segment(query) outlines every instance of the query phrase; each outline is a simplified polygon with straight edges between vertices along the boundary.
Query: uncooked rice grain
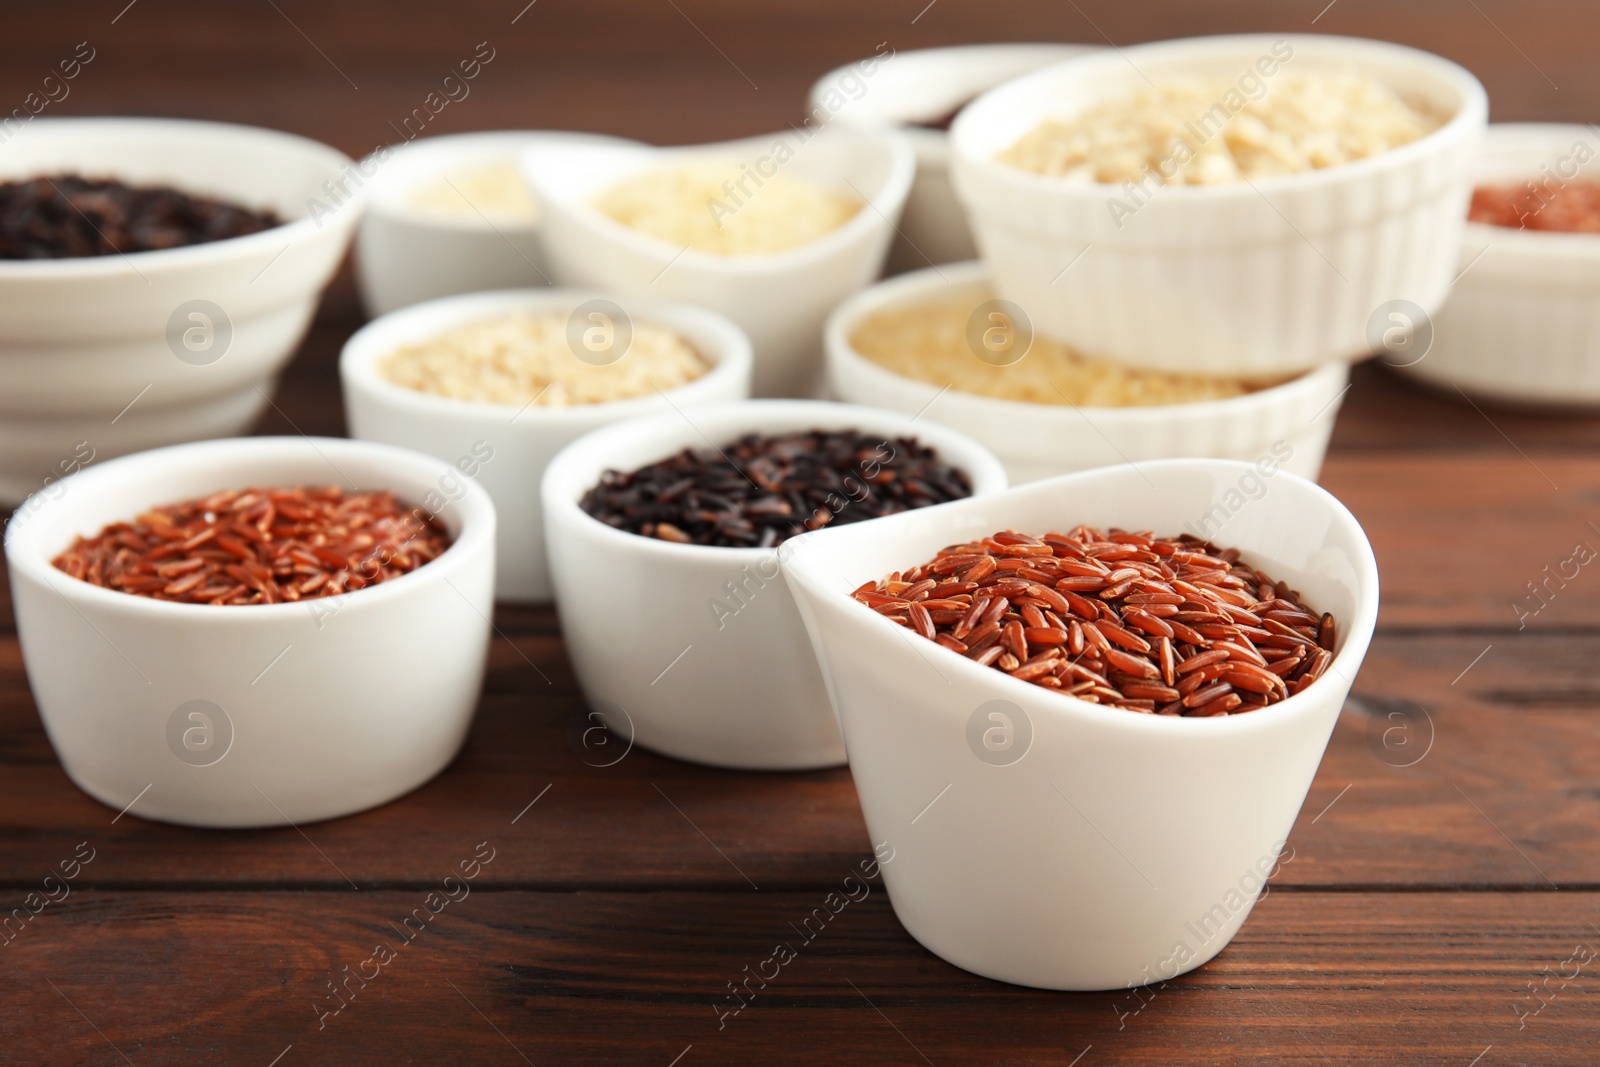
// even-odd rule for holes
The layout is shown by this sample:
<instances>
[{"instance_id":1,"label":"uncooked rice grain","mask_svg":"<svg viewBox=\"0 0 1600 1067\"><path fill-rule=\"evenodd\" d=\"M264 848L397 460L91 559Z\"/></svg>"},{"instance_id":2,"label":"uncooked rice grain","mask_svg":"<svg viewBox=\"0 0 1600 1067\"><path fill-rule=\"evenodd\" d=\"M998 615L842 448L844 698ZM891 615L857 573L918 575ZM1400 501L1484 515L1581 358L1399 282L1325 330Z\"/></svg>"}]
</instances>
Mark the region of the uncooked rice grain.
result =
<instances>
[{"instance_id":1,"label":"uncooked rice grain","mask_svg":"<svg viewBox=\"0 0 1600 1067\"><path fill-rule=\"evenodd\" d=\"M980 284L885 308L858 321L850 333L849 344L865 358L895 374L962 393L1036 404L1106 407L1162 406L1231 398L1278 384L1280 380L1257 380L1137 370L1108 360L1086 357L1053 340L1036 334L1025 354L1015 363L999 367L976 357L968 340L968 322L975 310L992 298L987 286Z\"/></svg>"},{"instance_id":2,"label":"uncooked rice grain","mask_svg":"<svg viewBox=\"0 0 1600 1067\"><path fill-rule=\"evenodd\" d=\"M435 559L450 546L450 538L436 518L420 508L407 508L390 491L347 493L337 487L228 489L205 497L153 508L130 521L110 524L91 538L78 537L52 564L70 576L104 588L158 600L227 606L270 604L334 596L400 577Z\"/></svg>"},{"instance_id":3,"label":"uncooked rice grain","mask_svg":"<svg viewBox=\"0 0 1600 1067\"><path fill-rule=\"evenodd\" d=\"M1108 532L1082 526L1037 537L1006 530L976 542L947 546L932 561L857 587L852 596L863 605L947 649L1025 681L1088 701L1148 714L1200 717L1251 712L1303 691L1329 669L1338 641L1334 616L1307 608L1299 592L1240 561L1239 553L1187 535L1167 539L1113 528Z\"/></svg>"},{"instance_id":4,"label":"uncooked rice grain","mask_svg":"<svg viewBox=\"0 0 1600 1067\"><path fill-rule=\"evenodd\" d=\"M577 357L568 336L569 315L556 313L518 313L469 323L434 338L402 347L378 361L378 373L395 384L426 393L468 401L553 408L630 399L680 387L706 374L712 365L681 336L662 326L633 320L629 345L616 361L601 366Z\"/></svg>"}]
</instances>

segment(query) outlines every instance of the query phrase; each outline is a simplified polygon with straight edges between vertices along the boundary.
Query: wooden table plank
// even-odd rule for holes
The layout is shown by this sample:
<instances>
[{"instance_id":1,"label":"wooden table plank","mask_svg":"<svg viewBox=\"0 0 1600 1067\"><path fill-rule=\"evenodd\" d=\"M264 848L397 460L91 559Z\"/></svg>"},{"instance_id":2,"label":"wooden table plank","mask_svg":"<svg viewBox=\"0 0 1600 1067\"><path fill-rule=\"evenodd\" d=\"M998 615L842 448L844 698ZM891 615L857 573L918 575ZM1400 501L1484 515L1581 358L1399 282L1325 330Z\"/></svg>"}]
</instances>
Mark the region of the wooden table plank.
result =
<instances>
[{"instance_id":1,"label":"wooden table plank","mask_svg":"<svg viewBox=\"0 0 1600 1067\"><path fill-rule=\"evenodd\" d=\"M217 893L78 893L46 909L6 948L0 1015L19 1063L120 1063L110 1044L136 1064L267 1064L292 1045L284 1064L351 1062L519 1063L602 1062L713 1064L849 1062L895 1064L1067 1063L1090 1047L1085 1064L1466 1064L1493 1046L1492 1063L1576 1063L1574 1052L1600 1043L1589 956L1600 951L1600 895L1592 893L1309 893L1275 890L1260 902L1233 945L1201 971L1140 993L1061 995L993 983L953 968L919 947L898 925L877 882L867 897L845 908L807 943L792 925L822 903L822 893L540 893L472 891L403 939L395 925L425 900L422 892ZM760 968L781 942L798 955L736 1015L720 1018L714 1006L734 1007L727 985ZM539 844L496 833L493 866ZM387 967L364 964L381 942L394 953ZM348 983L337 1001L328 982Z\"/></svg>"}]
</instances>

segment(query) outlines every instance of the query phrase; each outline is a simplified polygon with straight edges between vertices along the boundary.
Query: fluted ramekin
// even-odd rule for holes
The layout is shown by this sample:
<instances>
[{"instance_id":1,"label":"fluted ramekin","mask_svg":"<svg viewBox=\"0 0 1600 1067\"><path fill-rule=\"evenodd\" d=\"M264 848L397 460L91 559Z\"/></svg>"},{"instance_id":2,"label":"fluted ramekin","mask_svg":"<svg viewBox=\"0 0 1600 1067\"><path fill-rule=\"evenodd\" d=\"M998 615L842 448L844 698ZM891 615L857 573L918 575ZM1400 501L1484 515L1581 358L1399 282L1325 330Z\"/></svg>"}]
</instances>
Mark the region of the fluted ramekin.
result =
<instances>
[{"instance_id":1,"label":"fluted ramekin","mask_svg":"<svg viewBox=\"0 0 1600 1067\"><path fill-rule=\"evenodd\" d=\"M1303 479L1281 473L1250 500L1240 486L1261 484L1252 465L1222 460L1170 460L1080 472L982 497L799 537L782 565L828 682L871 840L878 851L892 907L912 937L954 965L997 980L1051 989L1106 990L1161 981L1200 966L1223 949L1243 924L1292 827L1373 633L1379 602L1378 574L1370 546L1357 520L1335 498ZM918 637L852 599L853 588L931 559L943 547L1009 529L1038 533L1084 524L1179 534L1219 510L1232 515L1213 536L1338 619L1341 637L1327 674L1295 696L1249 714L1201 719L1156 716L1085 702L1023 682Z\"/></svg>"},{"instance_id":2,"label":"fluted ramekin","mask_svg":"<svg viewBox=\"0 0 1600 1067\"><path fill-rule=\"evenodd\" d=\"M1600 235L1516 229L1469 222L1461 247L1458 280L1442 308L1433 317L1433 344L1420 358L1396 355L1385 361L1419 380L1487 399L1512 403L1560 405L1600 405ZM1596 181L1600 168L1579 164L1600 154L1600 141L1591 127L1572 124L1493 124L1474 174L1479 183L1543 185L1551 175L1550 189L1571 180Z\"/></svg>"},{"instance_id":3,"label":"fluted ramekin","mask_svg":"<svg viewBox=\"0 0 1600 1067\"><path fill-rule=\"evenodd\" d=\"M1328 364L1271 387L1235 397L1169 405L1117 407L1085 407L1016 401L968 393L900 375L863 356L850 342L851 333L864 319L895 306L972 294L975 307L980 293L990 288L985 265L971 261L907 274L876 285L843 303L829 319L826 334L829 385L836 398L850 403L871 403L958 427L991 449L1002 460L1013 485L1093 467L1171 458L1206 457L1261 461L1312 480L1317 479L1348 380L1348 366L1342 362Z\"/></svg>"},{"instance_id":4,"label":"fluted ramekin","mask_svg":"<svg viewBox=\"0 0 1600 1067\"><path fill-rule=\"evenodd\" d=\"M1429 53L1385 42L1323 36L1240 35L1160 42L1080 57L1002 85L965 108L952 128L954 186L966 207L998 295L1028 308L1037 329L1088 354L1155 369L1221 374L1285 374L1369 353L1368 320L1388 300L1406 299L1431 312L1444 300L1453 274L1488 104L1482 86L1468 70ZM1220 185L1159 186L1154 178L1143 191L1105 183L1072 183L1005 165L994 157L1040 123L1133 91L1162 76L1258 77L1256 60L1271 58L1279 70L1356 69L1448 118L1438 129L1417 141L1359 161L1315 171ZM1280 63L1273 45L1293 51Z\"/></svg>"}]
</instances>

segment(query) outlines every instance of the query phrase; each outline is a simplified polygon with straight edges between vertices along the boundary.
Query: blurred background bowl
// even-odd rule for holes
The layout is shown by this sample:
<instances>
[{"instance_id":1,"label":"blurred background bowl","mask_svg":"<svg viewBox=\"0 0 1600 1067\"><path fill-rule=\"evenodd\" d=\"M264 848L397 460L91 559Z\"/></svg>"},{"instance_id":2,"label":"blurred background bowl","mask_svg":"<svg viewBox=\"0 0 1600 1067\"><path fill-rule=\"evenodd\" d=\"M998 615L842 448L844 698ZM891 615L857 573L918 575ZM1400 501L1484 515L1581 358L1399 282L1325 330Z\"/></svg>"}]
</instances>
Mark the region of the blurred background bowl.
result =
<instances>
[{"instance_id":1,"label":"blurred background bowl","mask_svg":"<svg viewBox=\"0 0 1600 1067\"><path fill-rule=\"evenodd\" d=\"M361 298L366 312L374 317L414 303L459 293L550 285L550 270L540 242L536 203L531 217L496 212L492 205L475 204L470 186L462 181L476 173L506 174L526 189L517 164L520 151L537 145L627 143L599 135L551 131L506 130L426 138L406 144L381 161L375 154L362 162L374 170L368 207L360 225L355 252ZM455 187L461 202L449 211L419 203L419 198L438 189L429 186Z\"/></svg>"},{"instance_id":2,"label":"blurred background bowl","mask_svg":"<svg viewBox=\"0 0 1600 1067\"><path fill-rule=\"evenodd\" d=\"M828 377L831 393L844 402L873 404L955 426L990 448L1003 461L1013 485L1093 467L1168 458L1213 457L1251 461L1265 460L1314 481L1318 476L1349 376L1347 364L1332 363L1268 387L1233 397L1167 405L1094 407L1009 400L962 391L898 374L862 355L850 341L857 326L879 312L936 299L969 300L974 309L989 298L990 286L985 265L970 261L902 275L869 288L841 304L829 320L826 331Z\"/></svg>"},{"instance_id":3,"label":"blurred background bowl","mask_svg":"<svg viewBox=\"0 0 1600 1067\"><path fill-rule=\"evenodd\" d=\"M841 124L799 134L791 130L721 144L665 149L642 145L577 145L531 149L523 154L524 166L544 214L544 243L557 283L663 298L700 305L727 316L747 332L754 348L753 394L768 397L813 396L822 386L822 324L838 302L877 278L915 171L914 155L904 136L893 129L868 129ZM622 225L591 205L595 197L614 184L641 172L711 159L756 162L772 157L780 143L791 153L781 171L835 191L863 197L867 203L842 226L800 246L774 253L729 256L681 247Z\"/></svg>"},{"instance_id":4,"label":"blurred background bowl","mask_svg":"<svg viewBox=\"0 0 1600 1067\"><path fill-rule=\"evenodd\" d=\"M983 95L962 111L952 128L952 175L999 296L1026 307L1038 331L1088 354L1147 369L1210 374L1284 375L1371 352L1366 325L1382 303L1403 299L1434 311L1448 293L1471 191L1470 169L1488 116L1485 90L1469 71L1434 54L1386 42L1318 35L1249 34L1163 41L1082 56L1011 81ZM1148 86L1150 78L1194 76L1226 80L1280 66L1298 71L1355 69L1442 116L1444 123L1421 139L1368 157L1323 169L1219 184L1167 186L1129 193L1127 183L1074 182L1013 167L994 158L1046 119L1066 117Z\"/></svg>"},{"instance_id":5,"label":"blurred background bowl","mask_svg":"<svg viewBox=\"0 0 1600 1067\"><path fill-rule=\"evenodd\" d=\"M448 462L487 489L498 510L496 599L522 603L545 603L553 598L539 488L546 465L568 443L599 427L630 418L748 397L751 359L749 341L735 325L716 313L666 300L616 296L615 301L633 321L669 327L713 364L704 376L665 392L612 402L555 407L474 402L427 393L394 383L378 372L376 363L400 347L433 338L470 323L516 313L572 315L580 306L608 294L559 288L469 294L430 301L378 318L353 335L343 349L339 365L351 436L412 449Z\"/></svg>"},{"instance_id":6,"label":"blurred background bowl","mask_svg":"<svg viewBox=\"0 0 1600 1067\"><path fill-rule=\"evenodd\" d=\"M247 236L164 250L65 259L0 261L0 501L16 503L68 469L62 464L85 452L100 460L160 444L242 433L269 402L278 374L305 334L321 291L339 265L365 196L351 176L352 160L331 147L301 137L242 125L167 119L36 119L0 153L0 181L66 173L143 185L159 184L277 214L286 224Z\"/></svg>"},{"instance_id":7,"label":"blurred background bowl","mask_svg":"<svg viewBox=\"0 0 1600 1067\"><path fill-rule=\"evenodd\" d=\"M889 274L975 258L977 251L962 208L950 183L948 125L958 110L977 95L1012 78L1095 49L1089 45L1047 43L1004 43L943 47L877 54L832 70L813 85L809 99L810 114L817 122L838 121L898 127L908 136L916 154L916 175L887 262Z\"/></svg>"},{"instance_id":8,"label":"blurred background bowl","mask_svg":"<svg viewBox=\"0 0 1600 1067\"><path fill-rule=\"evenodd\" d=\"M1462 242L1457 279L1447 300L1431 319L1432 343L1419 354L1399 350L1380 358L1411 377L1445 389L1504 403L1568 406L1600 404L1600 234L1557 232L1469 223ZM1596 181L1597 166L1574 163L1575 147L1585 146L1577 155L1592 161L1600 142L1592 126L1530 123L1490 125L1485 147L1473 173L1478 184L1542 185L1553 175L1552 188L1571 180ZM1395 322L1399 328L1428 326Z\"/></svg>"}]
</instances>

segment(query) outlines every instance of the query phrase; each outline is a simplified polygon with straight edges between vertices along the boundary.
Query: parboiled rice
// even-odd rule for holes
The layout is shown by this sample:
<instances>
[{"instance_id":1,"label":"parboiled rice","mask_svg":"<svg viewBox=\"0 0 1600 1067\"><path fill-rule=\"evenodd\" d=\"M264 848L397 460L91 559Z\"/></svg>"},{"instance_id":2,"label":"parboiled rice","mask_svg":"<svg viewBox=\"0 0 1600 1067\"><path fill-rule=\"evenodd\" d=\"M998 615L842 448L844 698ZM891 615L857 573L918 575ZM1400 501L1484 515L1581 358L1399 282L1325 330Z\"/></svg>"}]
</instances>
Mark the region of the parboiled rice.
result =
<instances>
[{"instance_id":1,"label":"parboiled rice","mask_svg":"<svg viewBox=\"0 0 1600 1067\"><path fill-rule=\"evenodd\" d=\"M1238 396L1275 383L1136 370L1106 360L1086 358L1045 337L1035 336L1025 355L1016 363L1000 368L978 358L968 343L968 321L975 310L991 297L985 286L958 289L955 294L886 308L860 321L851 332L850 343L862 356L899 375L962 392L1015 401L1095 407L1151 406L1197 402Z\"/></svg>"},{"instance_id":2,"label":"parboiled rice","mask_svg":"<svg viewBox=\"0 0 1600 1067\"><path fill-rule=\"evenodd\" d=\"M559 407L622 400L676 388L703 376L711 363L680 336L664 327L636 321L631 324L631 340L621 358L603 367L578 358L568 340L569 315L520 313L467 324L430 340L402 347L379 361L378 372L392 382L411 389L457 399L494 403Z\"/></svg>"}]
</instances>

